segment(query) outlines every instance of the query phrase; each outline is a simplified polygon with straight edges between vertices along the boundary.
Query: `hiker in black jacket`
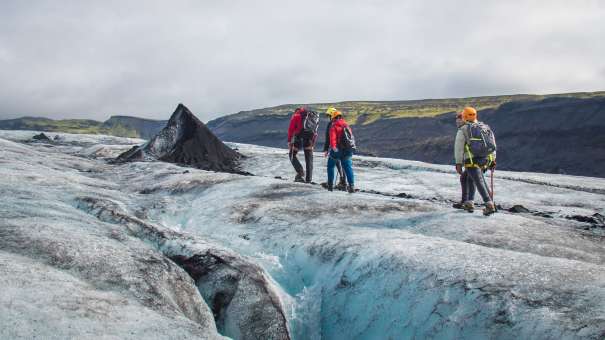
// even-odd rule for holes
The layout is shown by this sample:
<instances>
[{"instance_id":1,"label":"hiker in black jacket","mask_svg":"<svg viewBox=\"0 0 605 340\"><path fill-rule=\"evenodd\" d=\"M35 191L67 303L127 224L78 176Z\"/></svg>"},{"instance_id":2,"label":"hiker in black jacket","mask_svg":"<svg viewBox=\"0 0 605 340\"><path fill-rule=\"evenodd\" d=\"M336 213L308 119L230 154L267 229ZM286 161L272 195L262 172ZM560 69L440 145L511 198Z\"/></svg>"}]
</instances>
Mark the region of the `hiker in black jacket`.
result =
<instances>
[{"instance_id":1,"label":"hiker in black jacket","mask_svg":"<svg viewBox=\"0 0 605 340\"><path fill-rule=\"evenodd\" d=\"M339 182L336 186L336 189L341 190L346 190L346 181L342 166L340 160L336 160L336 167L340 178ZM324 148L323 149L325 157L328 157L330 146L330 140L329 133L332 123L330 113L326 113L327 118L328 117L329 121L326 128Z\"/></svg>"}]
</instances>

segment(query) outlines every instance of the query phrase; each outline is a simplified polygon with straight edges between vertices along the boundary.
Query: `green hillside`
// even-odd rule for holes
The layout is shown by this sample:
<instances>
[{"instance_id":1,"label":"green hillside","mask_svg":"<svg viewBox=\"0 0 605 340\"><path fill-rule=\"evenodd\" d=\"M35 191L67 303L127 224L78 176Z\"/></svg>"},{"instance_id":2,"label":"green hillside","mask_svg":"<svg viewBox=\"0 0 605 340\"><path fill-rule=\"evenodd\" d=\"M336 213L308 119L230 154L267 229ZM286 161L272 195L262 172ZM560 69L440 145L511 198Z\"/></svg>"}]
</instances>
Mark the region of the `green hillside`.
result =
<instances>
[{"instance_id":1,"label":"green hillside","mask_svg":"<svg viewBox=\"0 0 605 340\"><path fill-rule=\"evenodd\" d=\"M515 95L458 98L397 101L349 101L330 103L298 104L290 104L267 108L241 112L230 117L238 120L237 115L244 118L250 115L288 115L298 106L305 105L311 109L321 112L325 111L329 106L334 106L342 111L350 124L367 124L380 119L407 117L427 117L449 112L461 110L464 106L473 106L478 109L495 108L504 103L512 101L539 100L551 97L591 98L597 96L605 96L605 91L598 92L587 92L541 95L527 95L523 94Z\"/></svg>"},{"instance_id":2,"label":"green hillside","mask_svg":"<svg viewBox=\"0 0 605 340\"><path fill-rule=\"evenodd\" d=\"M54 132L76 133L89 134L103 134L124 137L140 137L138 131L120 124L115 124L111 126L106 125L102 122L94 121L96 120L76 119L53 120L48 118L28 117L5 120L0 121L0 129L19 130L32 130Z\"/></svg>"}]
</instances>

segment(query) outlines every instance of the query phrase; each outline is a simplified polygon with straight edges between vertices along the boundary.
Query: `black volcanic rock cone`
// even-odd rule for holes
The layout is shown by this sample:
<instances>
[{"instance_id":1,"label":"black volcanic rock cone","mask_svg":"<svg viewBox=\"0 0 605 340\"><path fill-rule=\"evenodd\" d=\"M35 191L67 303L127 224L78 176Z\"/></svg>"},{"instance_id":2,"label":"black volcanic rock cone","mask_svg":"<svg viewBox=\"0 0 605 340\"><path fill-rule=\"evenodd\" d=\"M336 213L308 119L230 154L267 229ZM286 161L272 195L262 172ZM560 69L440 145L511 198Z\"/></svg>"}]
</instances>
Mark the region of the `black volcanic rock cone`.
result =
<instances>
[{"instance_id":1,"label":"black volcanic rock cone","mask_svg":"<svg viewBox=\"0 0 605 340\"><path fill-rule=\"evenodd\" d=\"M145 144L134 147L118 156L116 160L118 162L157 160L174 163L190 165L199 169L228 172L240 172L237 168L237 160L242 156L227 146L220 140L187 108L183 104L179 104L165 127Z\"/></svg>"},{"instance_id":2,"label":"black volcanic rock cone","mask_svg":"<svg viewBox=\"0 0 605 340\"><path fill-rule=\"evenodd\" d=\"M38 141L51 142L51 140L47 135L42 132L43 133L37 134L39 135L34 135L32 138L33 140Z\"/></svg>"}]
</instances>

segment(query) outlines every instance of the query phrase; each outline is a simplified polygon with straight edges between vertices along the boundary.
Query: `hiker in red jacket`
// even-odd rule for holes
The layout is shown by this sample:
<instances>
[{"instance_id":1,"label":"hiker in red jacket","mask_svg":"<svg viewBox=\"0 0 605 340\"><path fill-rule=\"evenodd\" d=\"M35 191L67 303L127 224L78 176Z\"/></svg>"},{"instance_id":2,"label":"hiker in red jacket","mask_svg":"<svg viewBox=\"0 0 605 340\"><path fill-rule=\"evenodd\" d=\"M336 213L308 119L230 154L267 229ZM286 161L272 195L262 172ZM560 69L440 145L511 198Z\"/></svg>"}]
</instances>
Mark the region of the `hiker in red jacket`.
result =
<instances>
[{"instance_id":1,"label":"hiker in red jacket","mask_svg":"<svg viewBox=\"0 0 605 340\"><path fill-rule=\"evenodd\" d=\"M296 172L295 182L304 182L309 183L312 181L313 164L313 150L317 135L316 132L318 127L319 119L318 115L312 111L308 111L303 107L299 107L292 115L288 131L288 138L289 158ZM297 157L297 154L300 149L304 150L305 159L306 175L300 162ZM307 122L307 126L305 128L305 122Z\"/></svg>"},{"instance_id":2,"label":"hiker in red jacket","mask_svg":"<svg viewBox=\"0 0 605 340\"><path fill-rule=\"evenodd\" d=\"M335 186L336 189L344 191L347 190L347 184L345 176L340 160L336 160L335 165L338 172L339 182ZM328 157L330 148L330 132L332 124L331 117L331 113L326 111L326 116L328 117L329 121L326 128L325 136L325 140L323 150L325 157Z\"/></svg>"},{"instance_id":3,"label":"hiker in red jacket","mask_svg":"<svg viewBox=\"0 0 605 340\"><path fill-rule=\"evenodd\" d=\"M352 135L351 130L343 118L341 112L331 107L326 112L331 115L331 121L332 121L329 133L329 158L327 163L328 179L327 187L329 191L332 191L334 186L334 179L335 175L334 170L337 161L341 162L348 183L347 190L350 194L355 192L354 181L354 175L352 165L352 156L356 148L354 139ZM344 134L346 129L349 134Z\"/></svg>"}]
</instances>

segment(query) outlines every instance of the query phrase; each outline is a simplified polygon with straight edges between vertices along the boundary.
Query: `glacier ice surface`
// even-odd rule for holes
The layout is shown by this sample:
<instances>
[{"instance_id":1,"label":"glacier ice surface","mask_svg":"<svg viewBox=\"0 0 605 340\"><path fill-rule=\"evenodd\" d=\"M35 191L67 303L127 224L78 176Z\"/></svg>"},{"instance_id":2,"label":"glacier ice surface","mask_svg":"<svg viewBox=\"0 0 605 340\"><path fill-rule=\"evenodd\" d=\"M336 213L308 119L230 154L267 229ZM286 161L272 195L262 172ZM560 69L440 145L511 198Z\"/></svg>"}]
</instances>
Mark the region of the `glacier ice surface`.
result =
<instances>
[{"instance_id":1,"label":"glacier ice surface","mask_svg":"<svg viewBox=\"0 0 605 340\"><path fill-rule=\"evenodd\" d=\"M2 150L12 149L12 155L3 151L2 164L2 189L15 205L0 204L0 213L14 219L52 219L75 222L83 217L62 205L90 192L112 199L152 223L228 248L255 262L269 274L287 310L293 339L516 338L602 338L605 334L605 244L598 228L586 229L585 224L564 218L572 214L585 215L605 212L605 180L596 178L496 171L496 202L506 206L521 204L533 210L550 213L552 219L530 214L498 213L488 218L451 209L450 204L458 199L458 180L450 167L403 160L354 157L358 188L385 194L327 192L318 187L273 178L293 176L285 150L237 144L239 152L247 156L243 168L257 176L242 176L184 168L160 162L111 165L95 157L94 136L81 136L86 142L57 149L2 142ZM316 154L316 181L321 181L325 159ZM125 145L104 137L98 141L109 150ZM0 138L25 139L26 134L0 131ZM18 205L19 200L39 199L37 207ZM413 199L388 196L409 193ZM26 171L27 183L15 172ZM31 157L17 157L18 153L35 154ZM60 183L71 183L68 191Z\"/></svg>"}]
</instances>

